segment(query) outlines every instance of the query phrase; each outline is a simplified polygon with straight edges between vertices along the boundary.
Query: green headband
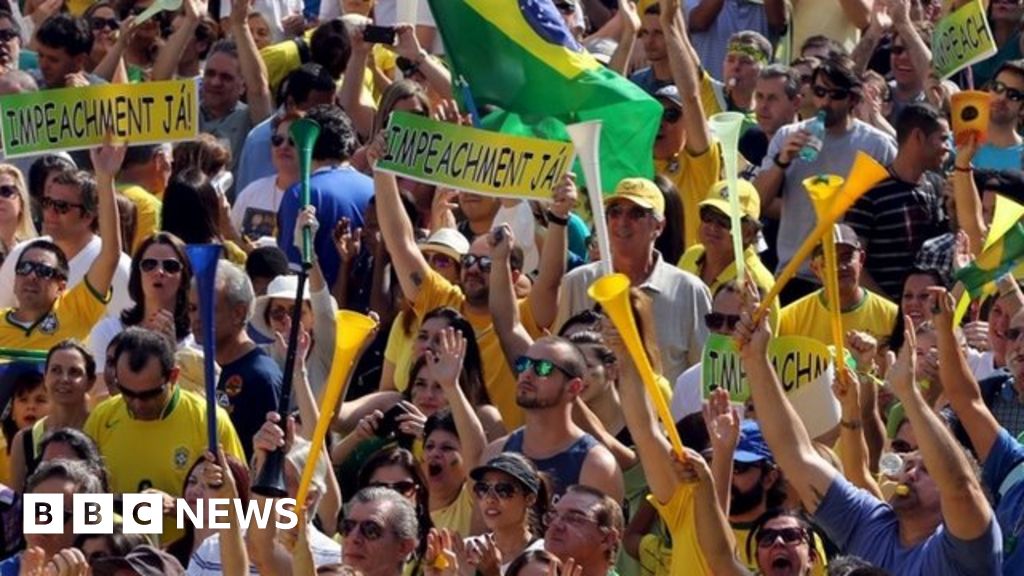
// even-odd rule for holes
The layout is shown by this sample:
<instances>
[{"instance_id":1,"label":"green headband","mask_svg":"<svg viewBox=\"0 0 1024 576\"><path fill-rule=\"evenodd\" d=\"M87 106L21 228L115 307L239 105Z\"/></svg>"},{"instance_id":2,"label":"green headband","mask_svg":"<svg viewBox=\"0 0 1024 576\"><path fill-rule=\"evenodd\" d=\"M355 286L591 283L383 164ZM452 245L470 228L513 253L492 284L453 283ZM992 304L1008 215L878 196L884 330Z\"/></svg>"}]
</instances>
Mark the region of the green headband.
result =
<instances>
[{"instance_id":1,"label":"green headband","mask_svg":"<svg viewBox=\"0 0 1024 576\"><path fill-rule=\"evenodd\" d=\"M751 57L756 62L762 64L767 64L768 58L763 52L754 45L747 43L733 41L728 46L728 54L737 53Z\"/></svg>"}]
</instances>

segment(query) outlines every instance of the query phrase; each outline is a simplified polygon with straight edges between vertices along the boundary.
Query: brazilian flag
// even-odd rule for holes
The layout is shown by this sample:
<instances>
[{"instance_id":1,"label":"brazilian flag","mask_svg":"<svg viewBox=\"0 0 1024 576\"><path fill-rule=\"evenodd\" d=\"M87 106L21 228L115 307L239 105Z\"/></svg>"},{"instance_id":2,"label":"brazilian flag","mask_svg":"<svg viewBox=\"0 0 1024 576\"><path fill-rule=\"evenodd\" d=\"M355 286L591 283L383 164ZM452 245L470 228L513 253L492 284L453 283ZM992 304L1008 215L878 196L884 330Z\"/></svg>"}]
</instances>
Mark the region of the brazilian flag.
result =
<instances>
[{"instance_id":1,"label":"brazilian flag","mask_svg":"<svg viewBox=\"0 0 1024 576\"><path fill-rule=\"evenodd\" d=\"M551 0L428 0L456 79L466 82L471 99L470 109L498 108L480 119L480 126L485 129L552 140L569 141L565 125L592 120L601 120L600 163L603 190L610 193L621 178L642 176L652 178L654 173L652 149L662 113L661 105L640 88L618 74L603 67L576 42Z\"/></svg>"},{"instance_id":2,"label":"brazilian flag","mask_svg":"<svg viewBox=\"0 0 1024 576\"><path fill-rule=\"evenodd\" d=\"M955 278L963 284L972 298L978 298L984 294L986 285L995 281L1012 270L1016 264L1024 255L1024 223L1017 222L996 242L984 250L976 260L955 273Z\"/></svg>"},{"instance_id":3,"label":"brazilian flag","mask_svg":"<svg viewBox=\"0 0 1024 576\"><path fill-rule=\"evenodd\" d=\"M22 380L28 378L38 379L42 378L47 351L0 348L0 412L3 412L11 400L16 389Z\"/></svg>"}]
</instances>

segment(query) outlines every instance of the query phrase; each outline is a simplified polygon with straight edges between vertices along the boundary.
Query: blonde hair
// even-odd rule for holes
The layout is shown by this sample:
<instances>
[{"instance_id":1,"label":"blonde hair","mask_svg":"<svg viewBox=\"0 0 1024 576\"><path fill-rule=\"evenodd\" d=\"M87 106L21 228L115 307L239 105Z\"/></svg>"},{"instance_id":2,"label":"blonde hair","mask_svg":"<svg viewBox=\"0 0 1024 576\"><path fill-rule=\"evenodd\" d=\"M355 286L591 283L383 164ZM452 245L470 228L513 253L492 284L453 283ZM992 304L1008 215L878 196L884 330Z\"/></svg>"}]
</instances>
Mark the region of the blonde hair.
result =
<instances>
[{"instance_id":1,"label":"blonde hair","mask_svg":"<svg viewBox=\"0 0 1024 576\"><path fill-rule=\"evenodd\" d=\"M13 179L21 202L21 207L18 219L17 228L15 232L15 241L19 242L38 237L38 233L32 221L31 214L31 204L27 190L26 184L20 170L11 164L2 163L0 166L0 175L7 175Z\"/></svg>"}]
</instances>

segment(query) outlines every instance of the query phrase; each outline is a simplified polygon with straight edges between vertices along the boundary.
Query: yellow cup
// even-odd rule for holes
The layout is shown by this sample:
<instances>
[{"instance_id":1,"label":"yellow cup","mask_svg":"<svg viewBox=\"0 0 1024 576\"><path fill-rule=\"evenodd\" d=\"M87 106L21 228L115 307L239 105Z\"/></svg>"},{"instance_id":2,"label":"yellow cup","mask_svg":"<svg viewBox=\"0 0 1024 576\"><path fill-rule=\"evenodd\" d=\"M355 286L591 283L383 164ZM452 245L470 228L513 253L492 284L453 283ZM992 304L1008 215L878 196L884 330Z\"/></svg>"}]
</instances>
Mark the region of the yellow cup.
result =
<instances>
[{"instance_id":1,"label":"yellow cup","mask_svg":"<svg viewBox=\"0 0 1024 576\"><path fill-rule=\"evenodd\" d=\"M990 102L991 96L988 92L976 91L963 91L953 95L951 99L952 109L952 127L956 144L961 146L971 134L975 134L979 144L986 140L990 113Z\"/></svg>"}]
</instances>

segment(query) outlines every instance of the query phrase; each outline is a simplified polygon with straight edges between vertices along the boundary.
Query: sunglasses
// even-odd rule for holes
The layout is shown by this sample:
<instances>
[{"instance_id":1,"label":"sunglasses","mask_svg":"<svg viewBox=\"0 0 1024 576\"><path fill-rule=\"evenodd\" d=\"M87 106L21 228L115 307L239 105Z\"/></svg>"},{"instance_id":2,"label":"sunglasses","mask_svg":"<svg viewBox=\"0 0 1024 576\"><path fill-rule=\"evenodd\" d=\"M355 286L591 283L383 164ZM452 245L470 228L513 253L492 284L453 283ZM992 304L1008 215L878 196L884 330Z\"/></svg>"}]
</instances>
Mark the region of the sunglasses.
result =
<instances>
[{"instance_id":1,"label":"sunglasses","mask_svg":"<svg viewBox=\"0 0 1024 576\"><path fill-rule=\"evenodd\" d=\"M10 185L2 185L0 188L0 197L9 199L14 197L19 196L19 190L16 186Z\"/></svg>"},{"instance_id":2,"label":"sunglasses","mask_svg":"<svg viewBox=\"0 0 1024 576\"><path fill-rule=\"evenodd\" d=\"M274 148L279 147L286 142L290 147L294 147L295 143L291 137L286 137L280 134L275 134L271 136L271 143Z\"/></svg>"},{"instance_id":3,"label":"sunglasses","mask_svg":"<svg viewBox=\"0 0 1024 576\"><path fill-rule=\"evenodd\" d=\"M903 55L906 51L906 46L899 46L893 45L890 49L891 54L894 56L898 56Z\"/></svg>"},{"instance_id":4,"label":"sunglasses","mask_svg":"<svg viewBox=\"0 0 1024 576\"><path fill-rule=\"evenodd\" d=\"M435 253L436 254L430 254L427 259L429 265L434 268L439 269L446 269L454 267L456 263L455 259L447 255Z\"/></svg>"},{"instance_id":5,"label":"sunglasses","mask_svg":"<svg viewBox=\"0 0 1024 576\"><path fill-rule=\"evenodd\" d=\"M492 259L488 256L480 256L472 254L468 254L461 257L461 264L466 269L470 268L476 265L478 265L481 271L486 272L490 272L492 264Z\"/></svg>"},{"instance_id":6,"label":"sunglasses","mask_svg":"<svg viewBox=\"0 0 1024 576\"><path fill-rule=\"evenodd\" d=\"M652 211L639 206L633 205L627 208L621 201L608 207L606 211L608 218L615 219L625 216L630 220L635 221L643 219L653 213Z\"/></svg>"},{"instance_id":7,"label":"sunglasses","mask_svg":"<svg viewBox=\"0 0 1024 576\"><path fill-rule=\"evenodd\" d=\"M7 42L14 39L18 38L19 34L15 31L11 29L4 29L0 31L0 42Z\"/></svg>"},{"instance_id":8,"label":"sunglasses","mask_svg":"<svg viewBox=\"0 0 1024 576\"><path fill-rule=\"evenodd\" d=\"M120 22L114 18L91 17L91 25L93 30L98 31L106 28L112 31L118 30L120 26Z\"/></svg>"},{"instance_id":9,"label":"sunglasses","mask_svg":"<svg viewBox=\"0 0 1024 576\"><path fill-rule=\"evenodd\" d=\"M845 100L850 96L850 90L838 88L836 89L831 89L821 86L813 86L813 93L819 98L823 98L828 97L832 100L840 101Z\"/></svg>"},{"instance_id":10,"label":"sunglasses","mask_svg":"<svg viewBox=\"0 0 1024 576\"><path fill-rule=\"evenodd\" d=\"M570 378L575 378L576 376L564 368L549 360L543 359L536 359L525 356L521 356L515 361L514 370L517 375L523 374L525 372L532 369L535 374L540 377L548 377L557 369Z\"/></svg>"},{"instance_id":11,"label":"sunglasses","mask_svg":"<svg viewBox=\"0 0 1024 576\"><path fill-rule=\"evenodd\" d=\"M370 486L388 488L402 495L408 495L414 492L417 488L416 483L412 481L400 481L391 483L385 482L376 482L370 483Z\"/></svg>"},{"instance_id":12,"label":"sunglasses","mask_svg":"<svg viewBox=\"0 0 1024 576\"><path fill-rule=\"evenodd\" d=\"M784 544L793 544L807 539L807 534L805 530L801 528L791 528L775 529L765 528L759 532L756 539L759 547L766 548L774 544L777 539L781 538Z\"/></svg>"},{"instance_id":13,"label":"sunglasses","mask_svg":"<svg viewBox=\"0 0 1024 576\"><path fill-rule=\"evenodd\" d=\"M350 536L357 527L362 537L369 541L374 541L380 539L384 534L385 528L376 522L369 520L358 521L349 519L343 519L339 527L339 530L342 536L346 538Z\"/></svg>"},{"instance_id":14,"label":"sunglasses","mask_svg":"<svg viewBox=\"0 0 1024 576\"><path fill-rule=\"evenodd\" d=\"M704 320L708 329L714 331L725 331L732 332L740 320L740 315L725 314L716 312L705 313Z\"/></svg>"},{"instance_id":15,"label":"sunglasses","mask_svg":"<svg viewBox=\"0 0 1024 576\"><path fill-rule=\"evenodd\" d=\"M1024 101L1024 91L1009 87L1004 83L1000 81L994 81L992 85L992 91L998 95L1005 95L1007 99L1015 103Z\"/></svg>"},{"instance_id":16,"label":"sunglasses","mask_svg":"<svg viewBox=\"0 0 1024 576\"><path fill-rule=\"evenodd\" d=\"M165 259L145 258L140 261L140 269L144 272L153 272L159 267L168 274L177 274L181 272L183 268L182 264L179 260L171 258Z\"/></svg>"},{"instance_id":17,"label":"sunglasses","mask_svg":"<svg viewBox=\"0 0 1024 576\"><path fill-rule=\"evenodd\" d=\"M713 225L725 229L731 229L731 219L726 215L715 209L711 209L710 207L705 207L700 212L700 218L702 223Z\"/></svg>"},{"instance_id":18,"label":"sunglasses","mask_svg":"<svg viewBox=\"0 0 1024 576\"><path fill-rule=\"evenodd\" d=\"M762 464L759 462L733 462L733 470L734 474L743 474L749 471L754 469L758 469L762 468Z\"/></svg>"},{"instance_id":19,"label":"sunglasses","mask_svg":"<svg viewBox=\"0 0 1024 576\"><path fill-rule=\"evenodd\" d=\"M517 492L516 486L510 482L501 482L489 483L482 481L477 481L473 487L473 491L477 499L483 499L490 495L502 500L507 500L512 498Z\"/></svg>"},{"instance_id":20,"label":"sunglasses","mask_svg":"<svg viewBox=\"0 0 1024 576\"><path fill-rule=\"evenodd\" d=\"M278 306L279 307L272 307L268 313L269 318L277 322L282 322L291 315L292 311L291 307Z\"/></svg>"},{"instance_id":21,"label":"sunglasses","mask_svg":"<svg viewBox=\"0 0 1024 576\"><path fill-rule=\"evenodd\" d=\"M1008 341L1013 342L1017 341L1024 333L1024 329L1020 328L1010 328L1005 331L1005 336Z\"/></svg>"},{"instance_id":22,"label":"sunglasses","mask_svg":"<svg viewBox=\"0 0 1024 576\"><path fill-rule=\"evenodd\" d=\"M78 204L56 199L46 196L44 196L40 201L40 205L44 210L51 209L60 215L66 215L71 209L76 208L85 213L85 208L84 204Z\"/></svg>"},{"instance_id":23,"label":"sunglasses","mask_svg":"<svg viewBox=\"0 0 1024 576\"><path fill-rule=\"evenodd\" d=\"M18 263L15 269L15 274L19 276L26 277L34 273L36 277L44 280L57 279L65 279L66 275L63 271L43 263L31 261L23 261Z\"/></svg>"},{"instance_id":24,"label":"sunglasses","mask_svg":"<svg viewBox=\"0 0 1024 576\"><path fill-rule=\"evenodd\" d=\"M159 387L137 392L123 387L119 387L119 390L122 396L126 399L138 400L139 401L151 400L158 397L163 394L167 386L166 382Z\"/></svg>"},{"instance_id":25,"label":"sunglasses","mask_svg":"<svg viewBox=\"0 0 1024 576\"><path fill-rule=\"evenodd\" d=\"M673 108L664 108L662 116L662 121L666 123L673 124L680 120L682 113L680 109L672 107Z\"/></svg>"}]
</instances>

